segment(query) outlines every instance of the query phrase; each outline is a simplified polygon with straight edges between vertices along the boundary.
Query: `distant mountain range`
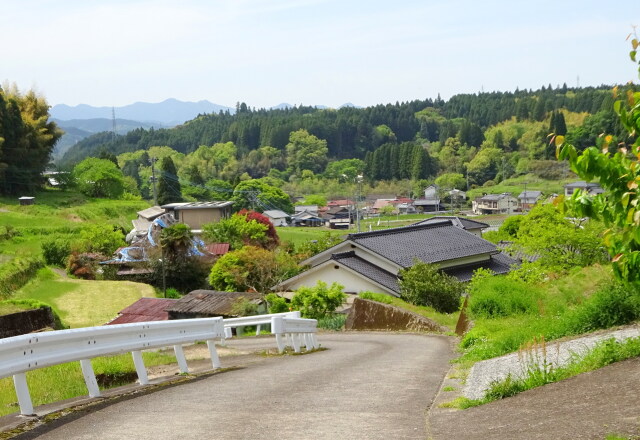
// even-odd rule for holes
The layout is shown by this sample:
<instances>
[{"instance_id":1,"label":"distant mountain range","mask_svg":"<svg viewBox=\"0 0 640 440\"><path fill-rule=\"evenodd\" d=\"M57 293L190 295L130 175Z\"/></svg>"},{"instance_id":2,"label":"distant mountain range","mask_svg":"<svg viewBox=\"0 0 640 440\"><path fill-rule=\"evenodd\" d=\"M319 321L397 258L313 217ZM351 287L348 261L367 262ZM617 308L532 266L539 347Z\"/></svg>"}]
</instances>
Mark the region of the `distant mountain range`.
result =
<instances>
[{"instance_id":1,"label":"distant mountain range","mask_svg":"<svg viewBox=\"0 0 640 440\"><path fill-rule=\"evenodd\" d=\"M120 107L98 107L82 104L73 107L63 104L59 104L52 107L50 113L52 117L61 120L89 119L102 118L111 119L113 110L115 110L115 117L119 118L164 126L176 126L194 118L199 114L211 113L228 110L234 112L232 108L223 106L204 100L196 102L184 102L172 98L158 103L150 103L140 102Z\"/></svg>"},{"instance_id":2,"label":"distant mountain range","mask_svg":"<svg viewBox=\"0 0 640 440\"><path fill-rule=\"evenodd\" d=\"M116 132L121 135L137 128L170 128L193 119L199 114L217 113L222 110L234 113L236 109L220 105L204 100L196 102L185 102L171 98L159 103L149 103L141 102L119 107L96 107L85 104L74 106L60 104L53 106L50 110L51 117L65 133L56 145L53 155L54 160L59 159L72 146L79 141L96 133L107 131L112 131L114 112L116 117ZM295 107L287 103L282 103L270 109L283 109ZM339 107L355 107L350 102ZM326 109L326 106L318 105L317 108Z\"/></svg>"}]
</instances>

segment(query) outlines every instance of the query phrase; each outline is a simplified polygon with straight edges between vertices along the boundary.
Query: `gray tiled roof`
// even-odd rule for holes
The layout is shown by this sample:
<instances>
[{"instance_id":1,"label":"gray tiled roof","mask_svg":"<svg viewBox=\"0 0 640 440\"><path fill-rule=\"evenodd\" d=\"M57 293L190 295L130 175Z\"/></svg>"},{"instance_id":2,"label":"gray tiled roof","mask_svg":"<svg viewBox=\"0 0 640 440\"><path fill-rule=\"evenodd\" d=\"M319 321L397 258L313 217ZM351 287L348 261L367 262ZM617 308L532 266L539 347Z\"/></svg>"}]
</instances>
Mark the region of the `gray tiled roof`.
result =
<instances>
[{"instance_id":1,"label":"gray tiled roof","mask_svg":"<svg viewBox=\"0 0 640 440\"><path fill-rule=\"evenodd\" d=\"M474 271L480 268L490 269L497 274L503 274L508 273L513 265L517 265L520 263L503 253L492 255L489 261L474 264L443 269L444 272L455 277L461 282L465 282L470 281L473 275Z\"/></svg>"},{"instance_id":2,"label":"gray tiled roof","mask_svg":"<svg viewBox=\"0 0 640 440\"><path fill-rule=\"evenodd\" d=\"M354 271L399 294L400 290L397 277L391 273L376 266L357 256L353 250L348 252L333 254L331 259L336 261Z\"/></svg>"},{"instance_id":3,"label":"gray tiled roof","mask_svg":"<svg viewBox=\"0 0 640 440\"><path fill-rule=\"evenodd\" d=\"M498 252L495 245L456 226L449 220L434 224L415 225L378 231L350 234L347 238L355 243L378 254L402 267L411 267L415 259L428 263L433 263L483 254L492 254Z\"/></svg>"},{"instance_id":4,"label":"gray tiled roof","mask_svg":"<svg viewBox=\"0 0 640 440\"><path fill-rule=\"evenodd\" d=\"M486 223L480 222L462 217L454 216L436 216L431 218L423 220L414 224L415 225L442 223L446 221L451 221L455 223L453 224L460 223L456 225L465 229L470 229L487 228L491 226Z\"/></svg>"}]
</instances>

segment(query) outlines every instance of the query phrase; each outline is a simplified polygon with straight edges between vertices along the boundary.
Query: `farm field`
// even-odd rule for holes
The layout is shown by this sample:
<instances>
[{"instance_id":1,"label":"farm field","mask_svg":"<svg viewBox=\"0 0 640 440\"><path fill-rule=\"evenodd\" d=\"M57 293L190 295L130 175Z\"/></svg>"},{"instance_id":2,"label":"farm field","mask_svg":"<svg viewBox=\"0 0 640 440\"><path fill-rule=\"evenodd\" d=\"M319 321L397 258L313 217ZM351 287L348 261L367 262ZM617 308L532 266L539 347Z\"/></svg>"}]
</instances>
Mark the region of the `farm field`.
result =
<instances>
[{"instance_id":1,"label":"farm field","mask_svg":"<svg viewBox=\"0 0 640 440\"><path fill-rule=\"evenodd\" d=\"M154 289L149 285L127 281L92 281L64 278L55 273L51 269L45 268L40 271L37 277L14 294L13 299L34 299L51 305L67 327L74 328L101 325L116 317L118 312L142 297L156 297Z\"/></svg>"}]
</instances>

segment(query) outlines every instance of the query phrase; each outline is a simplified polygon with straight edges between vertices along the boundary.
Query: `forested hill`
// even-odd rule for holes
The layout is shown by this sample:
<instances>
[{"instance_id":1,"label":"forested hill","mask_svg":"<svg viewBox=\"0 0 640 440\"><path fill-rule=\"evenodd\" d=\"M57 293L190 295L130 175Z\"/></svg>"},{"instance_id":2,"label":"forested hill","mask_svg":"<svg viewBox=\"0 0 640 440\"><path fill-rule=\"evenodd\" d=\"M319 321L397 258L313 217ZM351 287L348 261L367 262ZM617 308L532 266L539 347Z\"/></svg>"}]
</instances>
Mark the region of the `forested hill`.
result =
<instances>
[{"instance_id":1,"label":"forested hill","mask_svg":"<svg viewBox=\"0 0 640 440\"><path fill-rule=\"evenodd\" d=\"M439 141L443 144L447 138L458 137L462 144L479 147L486 129L501 122L515 118L519 121L546 121L552 112L562 109L572 112L594 114L602 111L611 112L613 100L610 86L574 88L548 86L537 90L456 95L447 101L428 99L363 108L345 107L335 110L301 106L287 109L254 110L241 103L236 114L224 113L202 115L173 129L137 129L114 139L112 133L99 133L78 143L67 152L59 163L62 167L71 166L87 157L98 156L102 153L118 154L147 149L152 146L168 146L184 154L194 152L199 146L231 141L237 146L239 155L243 155L262 146L272 146L282 151L289 140L290 133L301 128L327 142L329 157L336 159L361 158L385 143L397 144L418 139L430 142Z\"/></svg>"}]
</instances>

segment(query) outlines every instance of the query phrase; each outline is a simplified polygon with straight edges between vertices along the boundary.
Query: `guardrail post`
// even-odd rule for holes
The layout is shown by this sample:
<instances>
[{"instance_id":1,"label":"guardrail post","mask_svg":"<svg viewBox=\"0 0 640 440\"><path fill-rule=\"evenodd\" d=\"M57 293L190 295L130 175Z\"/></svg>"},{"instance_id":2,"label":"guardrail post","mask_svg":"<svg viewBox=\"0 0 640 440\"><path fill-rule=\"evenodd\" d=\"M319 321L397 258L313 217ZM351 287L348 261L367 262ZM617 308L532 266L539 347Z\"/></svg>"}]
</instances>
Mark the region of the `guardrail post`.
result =
<instances>
[{"instance_id":1,"label":"guardrail post","mask_svg":"<svg viewBox=\"0 0 640 440\"><path fill-rule=\"evenodd\" d=\"M32 402L30 396L29 389L26 381L26 377L25 373L19 373L14 375L13 374L13 379L17 397L20 408L20 413L25 416L34 415L34 410Z\"/></svg>"},{"instance_id":2,"label":"guardrail post","mask_svg":"<svg viewBox=\"0 0 640 440\"><path fill-rule=\"evenodd\" d=\"M300 353L300 334L291 334L292 342L294 350L294 352L299 353Z\"/></svg>"},{"instance_id":3,"label":"guardrail post","mask_svg":"<svg viewBox=\"0 0 640 440\"><path fill-rule=\"evenodd\" d=\"M101 395L100 391L90 359L81 359L80 363L84 379L88 390L89 396L93 398L102 396Z\"/></svg>"},{"instance_id":4,"label":"guardrail post","mask_svg":"<svg viewBox=\"0 0 640 440\"><path fill-rule=\"evenodd\" d=\"M259 336L261 332L261 325L259 325L261 324L257 325L256 330L256 336Z\"/></svg>"},{"instance_id":5,"label":"guardrail post","mask_svg":"<svg viewBox=\"0 0 640 440\"><path fill-rule=\"evenodd\" d=\"M285 336L283 333L283 320L282 316L275 316L271 318L271 330L272 334L275 334L277 346L280 354L284 351L286 343L285 340Z\"/></svg>"},{"instance_id":6,"label":"guardrail post","mask_svg":"<svg viewBox=\"0 0 640 440\"><path fill-rule=\"evenodd\" d=\"M221 367L221 365L217 352L215 345L215 341L213 340L207 340L207 345L209 350L213 368L216 369Z\"/></svg>"},{"instance_id":7,"label":"guardrail post","mask_svg":"<svg viewBox=\"0 0 640 440\"><path fill-rule=\"evenodd\" d=\"M174 350L179 369L181 373L188 373L188 367L186 359L181 345L174 345Z\"/></svg>"},{"instance_id":8,"label":"guardrail post","mask_svg":"<svg viewBox=\"0 0 640 440\"><path fill-rule=\"evenodd\" d=\"M138 377L138 381L140 385L145 385L149 384L148 376L144 362L140 351L132 351L132 355L134 363Z\"/></svg>"}]
</instances>

